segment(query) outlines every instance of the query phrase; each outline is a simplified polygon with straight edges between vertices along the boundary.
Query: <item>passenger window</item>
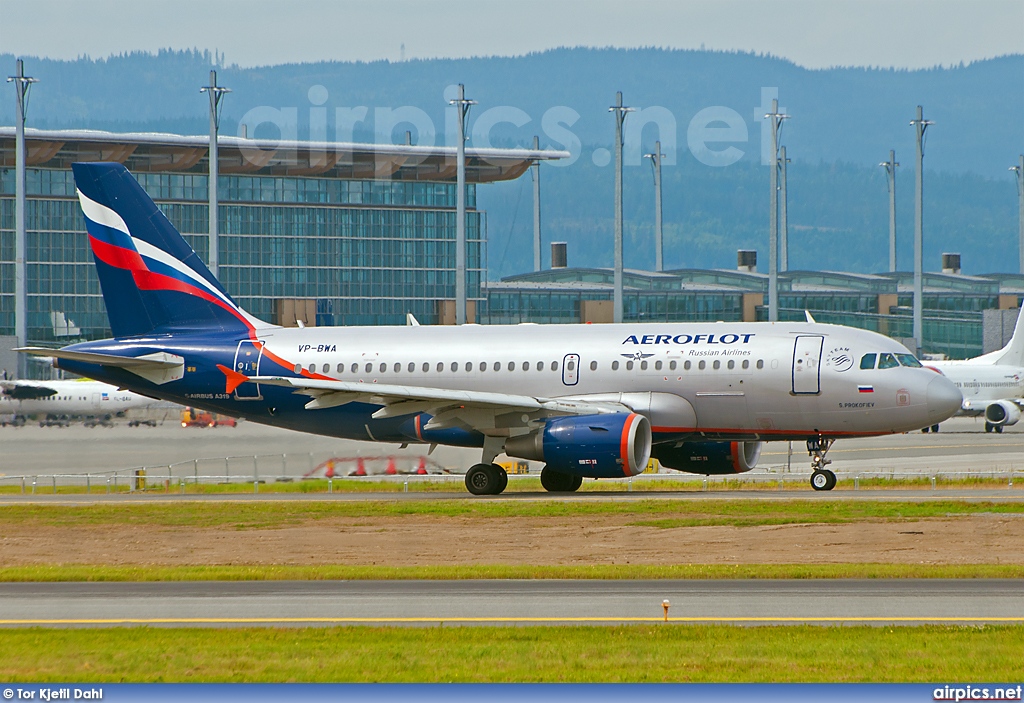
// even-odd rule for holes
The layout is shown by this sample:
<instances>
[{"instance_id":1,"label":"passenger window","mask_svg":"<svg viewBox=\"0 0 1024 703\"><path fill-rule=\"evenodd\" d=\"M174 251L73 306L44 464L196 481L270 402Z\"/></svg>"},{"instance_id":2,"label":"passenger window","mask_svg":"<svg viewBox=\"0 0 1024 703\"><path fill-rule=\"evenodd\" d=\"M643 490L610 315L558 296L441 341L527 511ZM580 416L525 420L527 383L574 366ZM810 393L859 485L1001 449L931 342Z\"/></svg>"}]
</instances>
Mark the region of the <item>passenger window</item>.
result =
<instances>
[{"instance_id":1,"label":"passenger window","mask_svg":"<svg viewBox=\"0 0 1024 703\"><path fill-rule=\"evenodd\" d=\"M592 361L590 365L590 369L593 371L596 371L598 367L598 363L596 361Z\"/></svg>"},{"instance_id":2,"label":"passenger window","mask_svg":"<svg viewBox=\"0 0 1024 703\"><path fill-rule=\"evenodd\" d=\"M921 368L922 366L920 362L911 354L905 354L899 353L895 355L901 364L904 366L912 368Z\"/></svg>"},{"instance_id":3,"label":"passenger window","mask_svg":"<svg viewBox=\"0 0 1024 703\"><path fill-rule=\"evenodd\" d=\"M688 360L684 362L684 370L690 370L692 365L690 361Z\"/></svg>"},{"instance_id":4,"label":"passenger window","mask_svg":"<svg viewBox=\"0 0 1024 703\"><path fill-rule=\"evenodd\" d=\"M472 371L472 362L466 362L465 365L465 371L468 372Z\"/></svg>"},{"instance_id":5,"label":"passenger window","mask_svg":"<svg viewBox=\"0 0 1024 703\"><path fill-rule=\"evenodd\" d=\"M523 362L522 363L522 370L527 371L530 369L530 362L526 361L525 361Z\"/></svg>"},{"instance_id":6,"label":"passenger window","mask_svg":"<svg viewBox=\"0 0 1024 703\"><path fill-rule=\"evenodd\" d=\"M544 363L543 361L539 361L538 363L537 361L537 370L539 371L543 371L544 367Z\"/></svg>"},{"instance_id":7,"label":"passenger window","mask_svg":"<svg viewBox=\"0 0 1024 703\"><path fill-rule=\"evenodd\" d=\"M515 369L515 362L511 361L509 361L507 367L509 371L514 371Z\"/></svg>"},{"instance_id":8,"label":"passenger window","mask_svg":"<svg viewBox=\"0 0 1024 703\"><path fill-rule=\"evenodd\" d=\"M611 369L614 370L618 370L619 366L619 362L616 360L611 363Z\"/></svg>"},{"instance_id":9,"label":"passenger window","mask_svg":"<svg viewBox=\"0 0 1024 703\"><path fill-rule=\"evenodd\" d=\"M322 367L322 373L324 374L328 374L330 369L330 368L329 364L325 363Z\"/></svg>"},{"instance_id":10,"label":"passenger window","mask_svg":"<svg viewBox=\"0 0 1024 703\"><path fill-rule=\"evenodd\" d=\"M699 370L704 370L706 367L706 362L703 360L701 360L698 365Z\"/></svg>"},{"instance_id":11,"label":"passenger window","mask_svg":"<svg viewBox=\"0 0 1024 703\"><path fill-rule=\"evenodd\" d=\"M381 373L385 373L387 367L386 363L381 363L379 369Z\"/></svg>"},{"instance_id":12,"label":"passenger window","mask_svg":"<svg viewBox=\"0 0 1024 703\"><path fill-rule=\"evenodd\" d=\"M628 370L632 370L634 366L634 361L630 360L626 362L626 369Z\"/></svg>"},{"instance_id":13,"label":"passenger window","mask_svg":"<svg viewBox=\"0 0 1024 703\"><path fill-rule=\"evenodd\" d=\"M398 374L401 370L401 364L397 362L394 365L394 372Z\"/></svg>"},{"instance_id":14,"label":"passenger window","mask_svg":"<svg viewBox=\"0 0 1024 703\"><path fill-rule=\"evenodd\" d=\"M558 362L554 360L551 364L551 370L553 371L557 371L558 369Z\"/></svg>"},{"instance_id":15,"label":"passenger window","mask_svg":"<svg viewBox=\"0 0 1024 703\"><path fill-rule=\"evenodd\" d=\"M297 364L294 367L293 372L297 374L301 373L302 369L301 365Z\"/></svg>"},{"instance_id":16,"label":"passenger window","mask_svg":"<svg viewBox=\"0 0 1024 703\"><path fill-rule=\"evenodd\" d=\"M499 362L494 362L493 366L493 370L496 371L500 371L501 367L501 363Z\"/></svg>"},{"instance_id":17,"label":"passenger window","mask_svg":"<svg viewBox=\"0 0 1024 703\"><path fill-rule=\"evenodd\" d=\"M659 360L655 362L655 370L662 370L663 366L663 362Z\"/></svg>"},{"instance_id":18,"label":"passenger window","mask_svg":"<svg viewBox=\"0 0 1024 703\"><path fill-rule=\"evenodd\" d=\"M458 362L451 362L451 371L453 372L457 372L458 370Z\"/></svg>"},{"instance_id":19,"label":"passenger window","mask_svg":"<svg viewBox=\"0 0 1024 703\"><path fill-rule=\"evenodd\" d=\"M482 372L486 371L487 367L487 362L480 362L479 365L479 370Z\"/></svg>"},{"instance_id":20,"label":"passenger window","mask_svg":"<svg viewBox=\"0 0 1024 703\"><path fill-rule=\"evenodd\" d=\"M749 360L743 360L742 364L742 368L745 369L749 369Z\"/></svg>"},{"instance_id":21,"label":"passenger window","mask_svg":"<svg viewBox=\"0 0 1024 703\"><path fill-rule=\"evenodd\" d=\"M358 364L356 363L352 363L351 368L351 372L355 374L358 370Z\"/></svg>"},{"instance_id":22,"label":"passenger window","mask_svg":"<svg viewBox=\"0 0 1024 703\"><path fill-rule=\"evenodd\" d=\"M764 361L759 359L756 363L756 368L760 370L764 368Z\"/></svg>"},{"instance_id":23,"label":"passenger window","mask_svg":"<svg viewBox=\"0 0 1024 703\"><path fill-rule=\"evenodd\" d=\"M860 362L860 369L865 370L873 369L875 366L876 354L870 353L863 356Z\"/></svg>"},{"instance_id":24,"label":"passenger window","mask_svg":"<svg viewBox=\"0 0 1024 703\"><path fill-rule=\"evenodd\" d=\"M648 362L646 361L641 361L641 370L647 370L648 366Z\"/></svg>"},{"instance_id":25,"label":"passenger window","mask_svg":"<svg viewBox=\"0 0 1024 703\"><path fill-rule=\"evenodd\" d=\"M713 363L713 367L715 370L719 370L721 366L721 362L719 360L715 360Z\"/></svg>"},{"instance_id":26,"label":"passenger window","mask_svg":"<svg viewBox=\"0 0 1024 703\"><path fill-rule=\"evenodd\" d=\"M885 369L898 367L899 363L893 354L887 353L882 353L879 358L878 369Z\"/></svg>"},{"instance_id":27,"label":"passenger window","mask_svg":"<svg viewBox=\"0 0 1024 703\"><path fill-rule=\"evenodd\" d=\"M342 363L338 363L337 366L337 373L339 374L343 373L344 369L344 365Z\"/></svg>"},{"instance_id":28,"label":"passenger window","mask_svg":"<svg viewBox=\"0 0 1024 703\"><path fill-rule=\"evenodd\" d=\"M730 370L734 369L735 367L735 361L733 360L729 360L727 365Z\"/></svg>"},{"instance_id":29,"label":"passenger window","mask_svg":"<svg viewBox=\"0 0 1024 703\"><path fill-rule=\"evenodd\" d=\"M438 362L436 366L437 373L438 372L443 372L444 367L444 363L442 362Z\"/></svg>"},{"instance_id":30,"label":"passenger window","mask_svg":"<svg viewBox=\"0 0 1024 703\"><path fill-rule=\"evenodd\" d=\"M310 364L308 368L309 372L314 373L315 373L315 368L316 370L315 364Z\"/></svg>"},{"instance_id":31,"label":"passenger window","mask_svg":"<svg viewBox=\"0 0 1024 703\"><path fill-rule=\"evenodd\" d=\"M409 362L407 368L409 373L413 373L415 369L415 362Z\"/></svg>"},{"instance_id":32,"label":"passenger window","mask_svg":"<svg viewBox=\"0 0 1024 703\"><path fill-rule=\"evenodd\" d=\"M571 360L567 363L567 370L571 372L575 370L575 362Z\"/></svg>"},{"instance_id":33,"label":"passenger window","mask_svg":"<svg viewBox=\"0 0 1024 703\"><path fill-rule=\"evenodd\" d=\"M365 372L369 374L372 370L372 364L370 363L366 363L365 368Z\"/></svg>"},{"instance_id":34,"label":"passenger window","mask_svg":"<svg viewBox=\"0 0 1024 703\"><path fill-rule=\"evenodd\" d=\"M673 360L674 361L670 361L669 368L671 370L676 370L677 368L677 362Z\"/></svg>"},{"instance_id":35,"label":"passenger window","mask_svg":"<svg viewBox=\"0 0 1024 703\"><path fill-rule=\"evenodd\" d=\"M429 363L427 362L423 362L422 367L422 371L424 372L428 372L429 370Z\"/></svg>"}]
</instances>

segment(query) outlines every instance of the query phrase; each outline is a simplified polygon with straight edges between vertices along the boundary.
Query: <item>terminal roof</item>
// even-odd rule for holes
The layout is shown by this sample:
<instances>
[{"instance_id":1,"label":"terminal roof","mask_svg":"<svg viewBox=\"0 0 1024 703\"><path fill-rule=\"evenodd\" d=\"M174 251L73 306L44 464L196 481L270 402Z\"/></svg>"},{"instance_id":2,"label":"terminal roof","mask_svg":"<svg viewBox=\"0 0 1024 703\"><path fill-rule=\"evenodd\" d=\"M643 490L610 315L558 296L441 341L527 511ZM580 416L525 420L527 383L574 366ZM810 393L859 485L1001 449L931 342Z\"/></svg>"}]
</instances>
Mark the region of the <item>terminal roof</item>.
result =
<instances>
[{"instance_id":1,"label":"terminal roof","mask_svg":"<svg viewBox=\"0 0 1024 703\"><path fill-rule=\"evenodd\" d=\"M455 181L457 164L455 147L272 140L222 136L218 140L220 174L311 176L344 179L386 179L420 181ZM129 170L141 172L208 172L209 135L190 136L156 133L117 133L89 130L46 130L26 129L27 166L66 169L75 161L113 161L125 164ZM472 184L516 179L535 162L568 158L569 152L555 150L466 148L466 180ZM0 166L13 167L15 163L15 127L0 127Z\"/></svg>"}]
</instances>

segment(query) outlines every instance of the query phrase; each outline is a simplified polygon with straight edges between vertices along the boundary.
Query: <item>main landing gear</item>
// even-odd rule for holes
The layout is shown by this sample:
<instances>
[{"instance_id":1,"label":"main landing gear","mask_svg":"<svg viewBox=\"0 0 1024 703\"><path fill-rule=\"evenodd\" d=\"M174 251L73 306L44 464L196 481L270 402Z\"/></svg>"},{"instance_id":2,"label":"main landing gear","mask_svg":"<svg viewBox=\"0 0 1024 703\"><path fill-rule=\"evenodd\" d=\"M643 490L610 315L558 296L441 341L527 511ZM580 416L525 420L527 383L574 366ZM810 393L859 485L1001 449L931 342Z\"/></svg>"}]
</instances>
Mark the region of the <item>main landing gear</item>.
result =
<instances>
[{"instance_id":1,"label":"main landing gear","mask_svg":"<svg viewBox=\"0 0 1024 703\"><path fill-rule=\"evenodd\" d=\"M825 458L835 439L820 437L807 440L807 450L811 457L811 463L812 473L810 481L812 488L817 491L825 491L832 490L837 482L837 478L833 471L823 468L832 462Z\"/></svg>"},{"instance_id":2,"label":"main landing gear","mask_svg":"<svg viewBox=\"0 0 1024 703\"><path fill-rule=\"evenodd\" d=\"M986 422L985 425L985 432L988 433L994 432L998 433L1002 433L1003 429L1002 425L993 425L992 423Z\"/></svg>"},{"instance_id":3,"label":"main landing gear","mask_svg":"<svg viewBox=\"0 0 1024 703\"><path fill-rule=\"evenodd\" d=\"M477 495L496 495L502 493L508 485L507 471L499 465L492 463L486 464L482 463L472 466L467 472L465 478L465 484L470 493Z\"/></svg>"},{"instance_id":4,"label":"main landing gear","mask_svg":"<svg viewBox=\"0 0 1024 703\"><path fill-rule=\"evenodd\" d=\"M547 466L542 469L541 478L541 483L543 488L550 492L575 492L581 487L583 479L579 476L556 471Z\"/></svg>"}]
</instances>

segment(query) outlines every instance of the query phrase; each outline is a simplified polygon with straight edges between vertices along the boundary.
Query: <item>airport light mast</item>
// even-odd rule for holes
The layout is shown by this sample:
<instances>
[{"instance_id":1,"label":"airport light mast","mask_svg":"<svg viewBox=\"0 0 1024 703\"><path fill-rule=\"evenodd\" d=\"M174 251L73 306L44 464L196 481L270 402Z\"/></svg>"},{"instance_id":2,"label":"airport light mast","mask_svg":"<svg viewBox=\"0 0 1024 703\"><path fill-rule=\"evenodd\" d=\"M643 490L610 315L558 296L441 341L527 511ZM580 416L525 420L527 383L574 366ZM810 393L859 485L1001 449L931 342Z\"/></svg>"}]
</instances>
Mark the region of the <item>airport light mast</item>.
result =
<instances>
[{"instance_id":1,"label":"airport light mast","mask_svg":"<svg viewBox=\"0 0 1024 703\"><path fill-rule=\"evenodd\" d=\"M540 184L540 160L535 160L531 169L533 180L533 239L534 271L539 272L542 268L542 254ZM534 135L533 142L533 149L539 152L539 137Z\"/></svg>"},{"instance_id":2,"label":"airport light mast","mask_svg":"<svg viewBox=\"0 0 1024 703\"><path fill-rule=\"evenodd\" d=\"M16 194L15 217L15 331L18 347L27 347L27 303L26 224L25 218L26 208L26 160L25 125L31 86L39 80L24 75L23 59L17 59L16 64L16 74L7 78L7 82L16 84L16 165L15 186ZM26 358L24 354L18 354L17 375L20 379L26 377Z\"/></svg>"},{"instance_id":3,"label":"airport light mast","mask_svg":"<svg viewBox=\"0 0 1024 703\"><path fill-rule=\"evenodd\" d=\"M219 249L218 190L219 164L218 137L222 97L231 90L217 85L217 74L215 70L210 70L210 85L200 88L200 93L207 93L209 97L209 115L210 119L208 192L209 196L208 213L209 217L208 256L208 267L214 277L218 277Z\"/></svg>"},{"instance_id":4,"label":"airport light mast","mask_svg":"<svg viewBox=\"0 0 1024 703\"><path fill-rule=\"evenodd\" d=\"M770 210L769 272L769 321L778 321L778 246L779 242L778 229L778 182L779 160L778 141L784 120L788 119L789 115L779 113L778 100L772 99L772 111L764 115L764 119L771 119Z\"/></svg>"},{"instance_id":5,"label":"airport light mast","mask_svg":"<svg viewBox=\"0 0 1024 703\"><path fill-rule=\"evenodd\" d=\"M889 198L889 272L897 272L896 233L896 169L900 164L895 161L895 151L890 149L889 160L885 162L881 162L878 166L886 168Z\"/></svg>"},{"instance_id":6,"label":"airport light mast","mask_svg":"<svg viewBox=\"0 0 1024 703\"><path fill-rule=\"evenodd\" d=\"M614 202L615 208L614 223L615 241L614 245L613 302L613 323L621 323L623 319L623 210L622 203L623 183L622 176L623 144L623 127L626 115L635 109L624 106L622 92L618 91L616 95L616 104L608 108L610 112L615 113L615 189Z\"/></svg>"},{"instance_id":7,"label":"airport light mast","mask_svg":"<svg viewBox=\"0 0 1024 703\"><path fill-rule=\"evenodd\" d=\"M788 271L788 196L787 191L788 181L787 164L791 161L787 156L786 148L783 144L780 148L779 166L780 178L779 196L780 200L780 240L779 249L780 271Z\"/></svg>"},{"instance_id":8,"label":"airport light mast","mask_svg":"<svg viewBox=\"0 0 1024 703\"><path fill-rule=\"evenodd\" d=\"M909 123L915 128L916 140L915 203L914 269L913 332L916 347L915 354L920 356L923 346L923 173L924 139L927 127L935 123L923 119L923 109L921 105L917 106L916 118Z\"/></svg>"},{"instance_id":9,"label":"airport light mast","mask_svg":"<svg viewBox=\"0 0 1024 703\"><path fill-rule=\"evenodd\" d=\"M654 175L655 197L655 252L656 258L655 269L658 273L664 271L663 256L663 229L662 206L662 180L661 168L664 155L661 151L661 145L660 140L655 142L655 148L653 153L645 154L645 158L651 159Z\"/></svg>"},{"instance_id":10,"label":"airport light mast","mask_svg":"<svg viewBox=\"0 0 1024 703\"><path fill-rule=\"evenodd\" d=\"M449 104L457 107L459 130L457 145L457 184L456 205L457 213L456 246L456 325L464 325L467 320L466 259L466 204L465 200L466 188L465 158L466 124L471 106L478 103L465 98L464 84L458 84L458 98L449 100Z\"/></svg>"},{"instance_id":11,"label":"airport light mast","mask_svg":"<svg viewBox=\"0 0 1024 703\"><path fill-rule=\"evenodd\" d=\"M1024 274L1024 155L1021 154L1018 166L1010 167L1010 170L1015 172L1018 191L1019 207L1019 243L1020 273Z\"/></svg>"}]
</instances>

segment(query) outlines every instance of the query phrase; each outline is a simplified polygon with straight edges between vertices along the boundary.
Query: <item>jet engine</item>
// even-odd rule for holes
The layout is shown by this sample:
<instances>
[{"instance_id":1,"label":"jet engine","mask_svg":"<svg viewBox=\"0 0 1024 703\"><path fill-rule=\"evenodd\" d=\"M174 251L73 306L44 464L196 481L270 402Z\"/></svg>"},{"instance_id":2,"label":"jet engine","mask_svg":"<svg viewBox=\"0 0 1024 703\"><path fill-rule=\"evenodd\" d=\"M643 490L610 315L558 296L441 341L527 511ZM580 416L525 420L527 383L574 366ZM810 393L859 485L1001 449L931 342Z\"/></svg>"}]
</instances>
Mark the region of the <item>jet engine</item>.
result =
<instances>
[{"instance_id":1,"label":"jet engine","mask_svg":"<svg viewBox=\"0 0 1024 703\"><path fill-rule=\"evenodd\" d=\"M1021 414L1019 407L1011 401L1007 400L1001 400L990 403L985 409L985 419L987 423L993 426L1010 426L1015 424L1019 421Z\"/></svg>"},{"instance_id":2,"label":"jet engine","mask_svg":"<svg viewBox=\"0 0 1024 703\"><path fill-rule=\"evenodd\" d=\"M653 455L665 467L690 473L708 475L731 474L749 471L757 466L763 443L759 441L734 441L730 442L685 442L677 446L669 444L654 446Z\"/></svg>"},{"instance_id":3,"label":"jet engine","mask_svg":"<svg viewBox=\"0 0 1024 703\"><path fill-rule=\"evenodd\" d=\"M514 457L545 462L551 470L561 473L590 478L610 478L636 475L644 471L650 458L652 439L650 423L644 416L634 413L615 413L586 416L559 417L548 420L543 428L524 435L509 438L505 443L505 454Z\"/></svg>"}]
</instances>

